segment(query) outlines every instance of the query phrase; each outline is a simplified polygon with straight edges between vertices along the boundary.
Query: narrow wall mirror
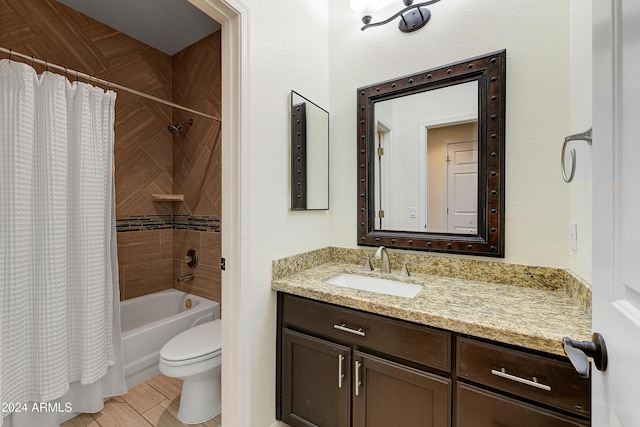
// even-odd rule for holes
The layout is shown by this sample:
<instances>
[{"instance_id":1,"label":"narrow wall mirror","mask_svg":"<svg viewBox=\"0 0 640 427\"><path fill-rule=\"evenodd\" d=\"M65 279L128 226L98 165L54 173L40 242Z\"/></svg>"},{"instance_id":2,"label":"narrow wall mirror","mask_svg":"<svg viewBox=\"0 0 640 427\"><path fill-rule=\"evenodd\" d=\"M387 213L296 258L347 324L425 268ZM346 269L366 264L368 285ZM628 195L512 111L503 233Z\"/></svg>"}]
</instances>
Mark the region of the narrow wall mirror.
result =
<instances>
[{"instance_id":1,"label":"narrow wall mirror","mask_svg":"<svg viewBox=\"0 0 640 427\"><path fill-rule=\"evenodd\" d=\"M505 85L506 51L501 51L364 87L358 89L358 177L359 181L358 224L358 244L365 245L500 257L504 257L504 167Z\"/></svg>"},{"instance_id":2,"label":"narrow wall mirror","mask_svg":"<svg viewBox=\"0 0 640 427\"><path fill-rule=\"evenodd\" d=\"M311 101L294 91L291 92L291 210L329 210L329 113Z\"/></svg>"}]
</instances>

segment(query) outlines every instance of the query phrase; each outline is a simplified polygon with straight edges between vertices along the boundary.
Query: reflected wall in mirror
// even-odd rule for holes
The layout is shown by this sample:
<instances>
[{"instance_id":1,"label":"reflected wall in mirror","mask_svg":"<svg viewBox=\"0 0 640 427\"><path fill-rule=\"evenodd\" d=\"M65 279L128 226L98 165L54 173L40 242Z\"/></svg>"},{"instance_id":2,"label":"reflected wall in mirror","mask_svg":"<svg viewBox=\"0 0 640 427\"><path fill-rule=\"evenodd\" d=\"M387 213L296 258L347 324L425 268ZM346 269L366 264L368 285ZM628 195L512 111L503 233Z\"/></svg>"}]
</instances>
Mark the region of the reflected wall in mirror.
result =
<instances>
[{"instance_id":1,"label":"reflected wall in mirror","mask_svg":"<svg viewBox=\"0 0 640 427\"><path fill-rule=\"evenodd\" d=\"M384 216L378 215L375 229L471 234L477 233L478 153L478 81L473 81L375 103L376 148L375 175L375 208L376 212L384 211Z\"/></svg>"},{"instance_id":2,"label":"reflected wall in mirror","mask_svg":"<svg viewBox=\"0 0 640 427\"><path fill-rule=\"evenodd\" d=\"M292 90L291 93L291 210L329 210L329 113L314 103Z\"/></svg>"},{"instance_id":3,"label":"reflected wall in mirror","mask_svg":"<svg viewBox=\"0 0 640 427\"><path fill-rule=\"evenodd\" d=\"M382 245L399 248L504 257L504 128L506 52L500 51L494 53L358 89L359 181L358 243L362 245Z\"/></svg>"}]
</instances>

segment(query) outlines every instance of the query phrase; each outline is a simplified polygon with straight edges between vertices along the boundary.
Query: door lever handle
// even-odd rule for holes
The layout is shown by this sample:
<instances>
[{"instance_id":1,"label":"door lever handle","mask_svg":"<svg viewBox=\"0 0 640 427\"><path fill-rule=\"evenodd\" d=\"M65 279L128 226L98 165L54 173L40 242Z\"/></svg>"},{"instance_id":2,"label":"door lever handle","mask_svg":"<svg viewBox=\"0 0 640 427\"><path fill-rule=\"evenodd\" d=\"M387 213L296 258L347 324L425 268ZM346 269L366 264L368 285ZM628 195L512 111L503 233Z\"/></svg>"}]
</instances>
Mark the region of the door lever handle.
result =
<instances>
[{"instance_id":1,"label":"door lever handle","mask_svg":"<svg viewBox=\"0 0 640 427\"><path fill-rule=\"evenodd\" d=\"M600 333L593 333L592 337L592 341L576 341L567 337L563 338L563 347L565 353L581 378L589 378L590 374L589 363L589 358L593 359L596 368L601 371L606 371L608 361L606 347L604 339Z\"/></svg>"}]
</instances>

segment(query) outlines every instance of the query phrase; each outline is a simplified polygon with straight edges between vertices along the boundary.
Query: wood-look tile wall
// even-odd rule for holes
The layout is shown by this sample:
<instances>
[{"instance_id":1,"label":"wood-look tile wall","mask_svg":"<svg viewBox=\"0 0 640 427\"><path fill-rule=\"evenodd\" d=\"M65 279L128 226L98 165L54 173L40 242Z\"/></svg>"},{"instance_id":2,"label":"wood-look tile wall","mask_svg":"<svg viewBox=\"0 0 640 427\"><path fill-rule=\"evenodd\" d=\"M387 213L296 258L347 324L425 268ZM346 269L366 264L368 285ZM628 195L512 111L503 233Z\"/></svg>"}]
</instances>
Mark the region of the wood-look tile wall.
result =
<instances>
[{"instance_id":1,"label":"wood-look tile wall","mask_svg":"<svg viewBox=\"0 0 640 427\"><path fill-rule=\"evenodd\" d=\"M221 254L220 233L192 231L188 230L173 230L173 271L176 278L190 273L194 273L194 280L181 283L174 282L174 288L191 293L220 302L221 298L221 278L220 260ZM198 265L193 269L188 266L185 261L186 252L190 249L195 249L199 256Z\"/></svg>"},{"instance_id":2,"label":"wood-look tile wall","mask_svg":"<svg viewBox=\"0 0 640 427\"><path fill-rule=\"evenodd\" d=\"M123 232L117 234L118 244L119 278L121 299L128 299L166 289L171 288L173 273L172 267L173 251L173 234L175 230L169 229L158 230Z\"/></svg>"},{"instance_id":3,"label":"wood-look tile wall","mask_svg":"<svg viewBox=\"0 0 640 427\"><path fill-rule=\"evenodd\" d=\"M185 203L174 203L174 214L220 216L221 210L221 130L219 122L180 110L173 109L173 120L177 123L193 118L194 122L193 126L186 126L183 135L174 138L173 151L173 179L175 192L185 196ZM221 96L221 35L219 31L173 55L172 91L174 102L211 115L220 118L221 108L220 104Z\"/></svg>"},{"instance_id":4,"label":"wood-look tile wall","mask_svg":"<svg viewBox=\"0 0 640 427\"><path fill-rule=\"evenodd\" d=\"M178 123L193 118L194 122L192 126L185 126L183 135L174 138L173 151L173 172L174 192L185 195L185 203L174 203L174 215L199 215L221 217L221 156L220 123L211 119L203 118L181 110L173 109L173 122ZM173 101L219 118L221 111L221 33L218 31L181 51L173 56L173 68L172 77ZM220 258L221 254L221 236L219 232L205 232L174 230L174 259L173 270L175 278L193 272L196 280L182 284L174 283L174 287L221 302L220 290L221 286ZM191 248L195 249L200 255L200 261L196 269L190 269L184 260L186 251Z\"/></svg>"},{"instance_id":5,"label":"wood-look tile wall","mask_svg":"<svg viewBox=\"0 0 640 427\"><path fill-rule=\"evenodd\" d=\"M0 0L0 45L16 51L90 74L170 101L176 93L180 94L174 101L220 116L220 32L206 38L172 57L142 43L53 0ZM176 204L176 213L220 216L220 155L219 124L196 118L193 129L180 142L167 131L167 125L183 120L183 113L161 104L120 91L116 99L115 147L116 213L117 217L162 214L172 214ZM121 231L118 236L121 300L173 287L181 270L175 260L184 258L184 253L177 258L173 247L174 233L183 234L179 230ZM214 263L211 253L220 248L220 233L189 233L213 235L197 241L207 254L210 265L201 272L202 280L194 284L193 292L208 297L219 294L220 277L219 258ZM179 192L185 190L187 201L182 208L176 203L152 202L150 194ZM174 168L174 147L188 142L186 151L178 149L178 167ZM174 173L180 185L174 187ZM35 68L40 72L45 68L36 64ZM212 66L218 71L211 73Z\"/></svg>"}]
</instances>

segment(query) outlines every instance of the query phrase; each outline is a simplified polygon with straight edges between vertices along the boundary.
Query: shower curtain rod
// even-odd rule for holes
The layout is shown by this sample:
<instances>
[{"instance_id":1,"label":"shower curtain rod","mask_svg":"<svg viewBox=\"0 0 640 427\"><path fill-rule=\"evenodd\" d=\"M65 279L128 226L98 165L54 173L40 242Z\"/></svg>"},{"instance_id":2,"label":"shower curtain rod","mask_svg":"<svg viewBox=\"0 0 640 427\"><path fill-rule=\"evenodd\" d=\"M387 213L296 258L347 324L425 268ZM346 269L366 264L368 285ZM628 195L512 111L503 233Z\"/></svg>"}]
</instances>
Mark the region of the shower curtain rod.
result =
<instances>
[{"instance_id":1,"label":"shower curtain rod","mask_svg":"<svg viewBox=\"0 0 640 427\"><path fill-rule=\"evenodd\" d=\"M53 68L68 74L76 76L76 80L82 78L92 83L105 85L109 89L115 88L162 104L183 110L208 118L221 122L222 122L221 118L216 117L157 97L136 90L101 79L97 77L73 70L63 66L56 65L40 59L13 51L14 50L0 47L0 51L9 55L9 61L14 56L29 60L33 63L37 63L43 65L47 68Z\"/></svg>"}]
</instances>

